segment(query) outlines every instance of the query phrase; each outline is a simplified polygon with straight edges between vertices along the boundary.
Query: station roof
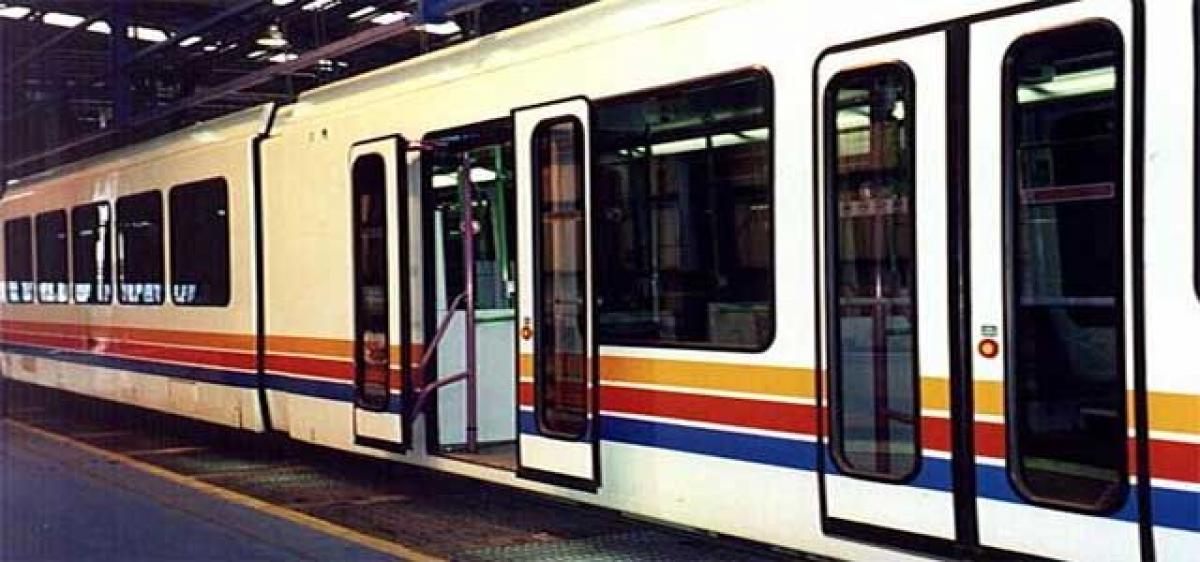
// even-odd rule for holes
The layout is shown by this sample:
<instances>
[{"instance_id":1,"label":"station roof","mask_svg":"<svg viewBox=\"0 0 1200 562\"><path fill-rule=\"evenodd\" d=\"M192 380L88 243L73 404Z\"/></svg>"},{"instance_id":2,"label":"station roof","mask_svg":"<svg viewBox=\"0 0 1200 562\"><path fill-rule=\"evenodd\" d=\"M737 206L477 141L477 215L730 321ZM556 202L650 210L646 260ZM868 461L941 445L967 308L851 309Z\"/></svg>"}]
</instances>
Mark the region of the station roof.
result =
<instances>
[{"instance_id":1,"label":"station roof","mask_svg":"<svg viewBox=\"0 0 1200 562\"><path fill-rule=\"evenodd\" d=\"M0 3L0 162L0 180L23 176L264 102L292 100L299 92L588 3L594 0L103 0L18 0Z\"/></svg>"}]
</instances>

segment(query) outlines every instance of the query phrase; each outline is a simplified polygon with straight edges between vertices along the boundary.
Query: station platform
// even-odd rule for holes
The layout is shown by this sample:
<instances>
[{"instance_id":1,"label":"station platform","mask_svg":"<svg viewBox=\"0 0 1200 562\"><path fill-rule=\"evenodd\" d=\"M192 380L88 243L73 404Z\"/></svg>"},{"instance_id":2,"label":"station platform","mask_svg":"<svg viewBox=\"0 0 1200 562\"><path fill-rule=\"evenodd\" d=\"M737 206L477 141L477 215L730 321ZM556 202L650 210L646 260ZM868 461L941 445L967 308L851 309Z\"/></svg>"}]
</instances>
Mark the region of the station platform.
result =
<instances>
[{"instance_id":1,"label":"station platform","mask_svg":"<svg viewBox=\"0 0 1200 562\"><path fill-rule=\"evenodd\" d=\"M168 560L348 560L377 561L420 558L419 554L390 553L250 507L184 485L54 437L17 422L2 421L0 431L0 561L92 560L97 561Z\"/></svg>"},{"instance_id":2,"label":"station platform","mask_svg":"<svg viewBox=\"0 0 1200 562\"><path fill-rule=\"evenodd\" d=\"M0 562L78 560L319 560L362 561L391 560L484 562L613 561L693 562L823 560L803 553L775 551L755 545L657 525L609 511L434 471L303 444L277 436L248 433L69 393L7 381L0 393Z\"/></svg>"}]
</instances>

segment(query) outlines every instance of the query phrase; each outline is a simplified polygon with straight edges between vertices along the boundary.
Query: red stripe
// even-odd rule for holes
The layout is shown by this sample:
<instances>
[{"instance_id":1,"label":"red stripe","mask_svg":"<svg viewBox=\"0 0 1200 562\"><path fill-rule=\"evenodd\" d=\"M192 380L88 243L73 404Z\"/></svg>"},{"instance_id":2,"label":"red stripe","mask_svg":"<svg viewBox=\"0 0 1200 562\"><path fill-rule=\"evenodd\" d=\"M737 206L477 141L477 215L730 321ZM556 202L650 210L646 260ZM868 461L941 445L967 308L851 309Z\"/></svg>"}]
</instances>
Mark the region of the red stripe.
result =
<instances>
[{"instance_id":1,"label":"red stripe","mask_svg":"<svg viewBox=\"0 0 1200 562\"><path fill-rule=\"evenodd\" d=\"M1200 482L1200 446L1194 444L1152 439L1150 445L1151 474L1155 477L1192 482ZM1136 457L1131 455L1131 459Z\"/></svg>"},{"instance_id":2,"label":"red stripe","mask_svg":"<svg viewBox=\"0 0 1200 562\"><path fill-rule=\"evenodd\" d=\"M601 399L602 409L704 422L751 427L764 430L811 434L816 432L816 419L812 406L713 396L676 393L618 387L601 387Z\"/></svg>"},{"instance_id":3,"label":"red stripe","mask_svg":"<svg viewBox=\"0 0 1200 562\"><path fill-rule=\"evenodd\" d=\"M108 342L99 346L94 352L104 354L115 354L168 362L181 362L216 367L244 370L254 370L256 366L253 354L223 352L218 351L175 348L167 348L145 344L122 342Z\"/></svg>"},{"instance_id":4,"label":"red stripe","mask_svg":"<svg viewBox=\"0 0 1200 562\"><path fill-rule=\"evenodd\" d=\"M351 381L355 379L355 371L353 362L336 360L301 357L272 354L266 356L266 370L277 372L299 374L340 380Z\"/></svg>"}]
</instances>

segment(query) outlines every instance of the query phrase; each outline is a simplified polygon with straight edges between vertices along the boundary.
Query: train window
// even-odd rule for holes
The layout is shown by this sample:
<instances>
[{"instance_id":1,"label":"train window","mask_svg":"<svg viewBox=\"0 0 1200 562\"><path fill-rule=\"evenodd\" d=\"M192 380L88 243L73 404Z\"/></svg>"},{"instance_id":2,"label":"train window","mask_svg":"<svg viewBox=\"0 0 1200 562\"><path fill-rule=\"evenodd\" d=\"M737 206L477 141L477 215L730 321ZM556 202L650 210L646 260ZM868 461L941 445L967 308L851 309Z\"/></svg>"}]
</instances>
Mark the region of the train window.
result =
<instances>
[{"instance_id":1,"label":"train window","mask_svg":"<svg viewBox=\"0 0 1200 562\"><path fill-rule=\"evenodd\" d=\"M65 303L69 301L68 288L69 279L68 264L67 218L66 211L57 210L37 215L35 223L36 239L36 263L38 300L43 303Z\"/></svg>"},{"instance_id":2,"label":"train window","mask_svg":"<svg viewBox=\"0 0 1200 562\"><path fill-rule=\"evenodd\" d=\"M915 229L916 219L914 158L913 77L908 68L898 63L840 73L828 86L826 101L826 131L830 131L827 188L831 289L835 302L831 306L831 401L833 456L842 472L891 481L904 480L917 472L919 459L919 430Z\"/></svg>"},{"instance_id":3,"label":"train window","mask_svg":"<svg viewBox=\"0 0 1200 562\"><path fill-rule=\"evenodd\" d=\"M169 193L171 260L171 294L174 304L186 306L224 306L230 302L230 256L228 190L224 178L214 178L173 187Z\"/></svg>"},{"instance_id":4,"label":"train window","mask_svg":"<svg viewBox=\"0 0 1200 562\"><path fill-rule=\"evenodd\" d=\"M1126 441L1123 268L1123 184L1122 37L1112 25L1098 22L1024 37L1011 46L1005 67L1006 107L1006 205L1009 338L1007 394L1009 409L1009 469L1018 487L1030 500L1101 512L1121 506L1126 492Z\"/></svg>"},{"instance_id":5,"label":"train window","mask_svg":"<svg viewBox=\"0 0 1200 562\"><path fill-rule=\"evenodd\" d=\"M74 301L81 304L97 304L110 303L112 298L111 275L111 208L108 202L101 202L76 207L71 210L72 244L72 273Z\"/></svg>"},{"instance_id":6,"label":"train window","mask_svg":"<svg viewBox=\"0 0 1200 562\"><path fill-rule=\"evenodd\" d=\"M537 356L540 367L536 400L539 428L542 433L572 438L582 437L587 428L588 327L586 247L586 206L584 188L583 126L575 117L545 121L538 125L532 136L536 228L537 313L540 317Z\"/></svg>"},{"instance_id":7,"label":"train window","mask_svg":"<svg viewBox=\"0 0 1200 562\"><path fill-rule=\"evenodd\" d=\"M118 260L119 302L126 304L154 305L162 303L164 278L162 197L160 191L150 191L119 198L116 203L117 217L117 254Z\"/></svg>"},{"instance_id":8,"label":"train window","mask_svg":"<svg viewBox=\"0 0 1200 562\"><path fill-rule=\"evenodd\" d=\"M354 241L356 350L356 399L361 407L382 411L387 408L390 365L388 271L386 163L379 154L366 154L355 159L352 171Z\"/></svg>"},{"instance_id":9,"label":"train window","mask_svg":"<svg viewBox=\"0 0 1200 562\"><path fill-rule=\"evenodd\" d=\"M720 349L751 351L766 349L774 335L772 203L772 84L766 72L752 71L599 102L596 109L595 242L594 258L597 277L597 334L601 344Z\"/></svg>"},{"instance_id":10,"label":"train window","mask_svg":"<svg viewBox=\"0 0 1200 562\"><path fill-rule=\"evenodd\" d=\"M30 303L34 301L35 286L34 282L32 220L28 217L5 221L5 257L6 291L7 303Z\"/></svg>"}]
</instances>

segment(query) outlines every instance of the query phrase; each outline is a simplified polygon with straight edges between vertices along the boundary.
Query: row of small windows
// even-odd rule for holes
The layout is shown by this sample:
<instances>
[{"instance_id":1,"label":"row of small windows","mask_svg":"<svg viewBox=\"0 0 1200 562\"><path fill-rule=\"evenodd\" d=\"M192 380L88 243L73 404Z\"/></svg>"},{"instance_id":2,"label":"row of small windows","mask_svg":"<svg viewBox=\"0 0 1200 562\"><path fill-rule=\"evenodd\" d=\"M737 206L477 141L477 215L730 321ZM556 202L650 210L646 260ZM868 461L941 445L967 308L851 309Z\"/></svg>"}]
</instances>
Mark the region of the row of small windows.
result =
<instances>
[{"instance_id":1,"label":"row of small windows","mask_svg":"<svg viewBox=\"0 0 1200 562\"><path fill-rule=\"evenodd\" d=\"M165 301L163 207L162 191L154 190L117 198L115 212L107 201L73 207L70 211L56 210L4 222L5 294L9 303L50 303L107 304L113 302L113 262L116 266L116 291L119 303L135 305L159 305ZM176 186L169 191L171 296L177 306L225 306L230 300L228 189L223 177Z\"/></svg>"}]
</instances>

